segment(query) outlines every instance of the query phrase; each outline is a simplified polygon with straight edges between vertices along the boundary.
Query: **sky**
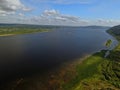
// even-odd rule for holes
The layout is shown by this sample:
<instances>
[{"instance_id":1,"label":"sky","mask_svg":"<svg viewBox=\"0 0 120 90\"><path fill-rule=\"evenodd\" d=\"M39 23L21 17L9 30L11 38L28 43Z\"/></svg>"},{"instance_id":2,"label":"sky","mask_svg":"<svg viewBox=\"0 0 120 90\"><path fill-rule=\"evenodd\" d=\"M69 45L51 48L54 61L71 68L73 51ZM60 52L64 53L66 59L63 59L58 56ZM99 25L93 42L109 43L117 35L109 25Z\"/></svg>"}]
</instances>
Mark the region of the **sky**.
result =
<instances>
[{"instance_id":1,"label":"sky","mask_svg":"<svg viewBox=\"0 0 120 90\"><path fill-rule=\"evenodd\" d=\"M0 23L11 23L28 24L47 25L57 25L76 26L84 26L93 25L108 26L112 26L119 25L120 23L120 0L0 0Z\"/></svg>"}]
</instances>

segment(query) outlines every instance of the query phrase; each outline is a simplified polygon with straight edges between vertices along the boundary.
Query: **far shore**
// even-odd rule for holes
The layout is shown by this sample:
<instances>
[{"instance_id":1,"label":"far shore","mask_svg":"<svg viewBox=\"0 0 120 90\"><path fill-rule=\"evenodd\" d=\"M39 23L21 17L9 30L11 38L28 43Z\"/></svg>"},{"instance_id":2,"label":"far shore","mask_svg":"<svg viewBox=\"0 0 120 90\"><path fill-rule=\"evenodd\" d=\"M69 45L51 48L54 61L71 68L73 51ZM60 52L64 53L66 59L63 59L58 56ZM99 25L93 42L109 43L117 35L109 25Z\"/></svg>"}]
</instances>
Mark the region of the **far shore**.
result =
<instances>
[{"instance_id":1,"label":"far shore","mask_svg":"<svg viewBox=\"0 0 120 90\"><path fill-rule=\"evenodd\" d=\"M1 35L0 36L12 36L16 34L3 34Z\"/></svg>"},{"instance_id":2,"label":"far shore","mask_svg":"<svg viewBox=\"0 0 120 90\"><path fill-rule=\"evenodd\" d=\"M46 32L50 32L48 30L45 30L41 31L33 32L29 32L25 33L27 32L22 32L10 34L0 34L0 37L11 36L17 35L26 34L38 33L41 32L39 33Z\"/></svg>"}]
</instances>

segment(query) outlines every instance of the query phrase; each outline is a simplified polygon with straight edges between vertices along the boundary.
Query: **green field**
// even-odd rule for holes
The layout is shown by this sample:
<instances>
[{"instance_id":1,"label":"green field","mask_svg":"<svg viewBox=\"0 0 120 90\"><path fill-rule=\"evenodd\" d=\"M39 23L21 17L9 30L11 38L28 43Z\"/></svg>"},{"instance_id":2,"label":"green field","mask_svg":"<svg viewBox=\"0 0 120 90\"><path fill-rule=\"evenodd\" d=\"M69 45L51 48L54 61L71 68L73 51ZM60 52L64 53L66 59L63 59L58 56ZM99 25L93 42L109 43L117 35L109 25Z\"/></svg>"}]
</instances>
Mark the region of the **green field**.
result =
<instances>
[{"instance_id":1,"label":"green field","mask_svg":"<svg viewBox=\"0 0 120 90\"><path fill-rule=\"evenodd\" d=\"M0 36L7 36L11 35L24 34L32 33L41 32L46 32L50 31L50 30L46 28L35 27L31 28L33 27L25 27L21 26L23 27L18 26L20 27L15 26L11 27L10 26L6 27L0 27Z\"/></svg>"}]
</instances>

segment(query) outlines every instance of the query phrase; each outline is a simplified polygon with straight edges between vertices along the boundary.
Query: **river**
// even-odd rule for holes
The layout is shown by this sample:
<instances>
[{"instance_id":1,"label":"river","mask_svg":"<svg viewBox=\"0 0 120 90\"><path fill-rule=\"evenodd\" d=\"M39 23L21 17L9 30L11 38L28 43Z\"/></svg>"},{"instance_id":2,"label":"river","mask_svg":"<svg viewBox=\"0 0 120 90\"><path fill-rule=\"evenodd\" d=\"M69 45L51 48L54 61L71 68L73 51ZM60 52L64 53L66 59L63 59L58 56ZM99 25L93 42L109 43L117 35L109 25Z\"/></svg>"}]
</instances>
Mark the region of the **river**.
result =
<instances>
[{"instance_id":1,"label":"river","mask_svg":"<svg viewBox=\"0 0 120 90\"><path fill-rule=\"evenodd\" d=\"M117 42L113 37L106 33L106 30L109 28L104 28L80 27L60 27L62 28L57 28L49 32L36 33L32 34L17 35L13 36L0 37L0 82L1 84L10 82L11 81L16 79L17 78L25 77L29 77L32 75L40 73L40 74L45 73L58 67L64 63L70 62L89 54L91 54L95 52L106 48L104 44L108 39L112 39L113 43L111 46L112 49L117 43Z\"/></svg>"}]
</instances>

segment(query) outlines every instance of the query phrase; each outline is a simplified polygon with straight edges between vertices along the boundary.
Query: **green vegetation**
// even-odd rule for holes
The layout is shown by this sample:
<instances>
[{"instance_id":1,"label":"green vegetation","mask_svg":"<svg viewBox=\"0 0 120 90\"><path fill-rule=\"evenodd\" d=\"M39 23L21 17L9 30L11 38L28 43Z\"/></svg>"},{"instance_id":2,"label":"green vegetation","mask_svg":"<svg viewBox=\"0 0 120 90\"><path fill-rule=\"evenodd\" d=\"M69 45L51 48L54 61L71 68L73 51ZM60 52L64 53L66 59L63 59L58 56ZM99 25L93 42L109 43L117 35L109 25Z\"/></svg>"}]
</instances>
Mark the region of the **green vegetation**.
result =
<instances>
[{"instance_id":1,"label":"green vegetation","mask_svg":"<svg viewBox=\"0 0 120 90\"><path fill-rule=\"evenodd\" d=\"M109 59L109 57L108 58L104 58L104 56L106 52L106 50L101 50L103 51L94 54L82 62L82 64L81 64L76 67L76 71L77 73L74 79L73 79L67 84L66 85L64 88L66 90L119 90L120 86L119 88L120 82L120 74L119 72L120 68L120 64ZM110 56L112 55L108 55Z\"/></svg>"},{"instance_id":2,"label":"green vegetation","mask_svg":"<svg viewBox=\"0 0 120 90\"><path fill-rule=\"evenodd\" d=\"M77 73L75 77L68 83L65 86L64 84L64 89L67 90L120 90L120 43L115 49L110 51L110 53L106 58L104 57L108 50L103 50L100 52L94 54L82 62L82 64L78 65L77 65L76 69L76 73ZM114 36L119 40L117 41L120 41L120 26L119 27L119 28L116 26L115 28L117 27L118 30L115 29L113 28L107 31L109 33ZM108 47L111 45L112 41L113 40L108 40L105 45Z\"/></svg>"},{"instance_id":3,"label":"green vegetation","mask_svg":"<svg viewBox=\"0 0 120 90\"><path fill-rule=\"evenodd\" d=\"M10 35L23 34L31 33L40 32L47 32L50 30L47 28L37 27L33 26L35 27L28 26L22 25L24 26L20 25L22 26L17 26L13 25L15 26L0 26L0 36L6 36Z\"/></svg>"},{"instance_id":4,"label":"green vegetation","mask_svg":"<svg viewBox=\"0 0 120 90\"><path fill-rule=\"evenodd\" d=\"M83 81L91 78L94 77L96 79L101 77L99 77L100 71L100 65L103 61L103 58L102 58L105 52L103 51L96 53L89 57L85 60L81 63L83 64L81 64L76 67L76 71L77 73L76 77L72 80L71 81L70 83L66 85L65 90L69 90L71 87L71 90L85 90L82 88L82 84L80 83L85 83Z\"/></svg>"}]
</instances>

